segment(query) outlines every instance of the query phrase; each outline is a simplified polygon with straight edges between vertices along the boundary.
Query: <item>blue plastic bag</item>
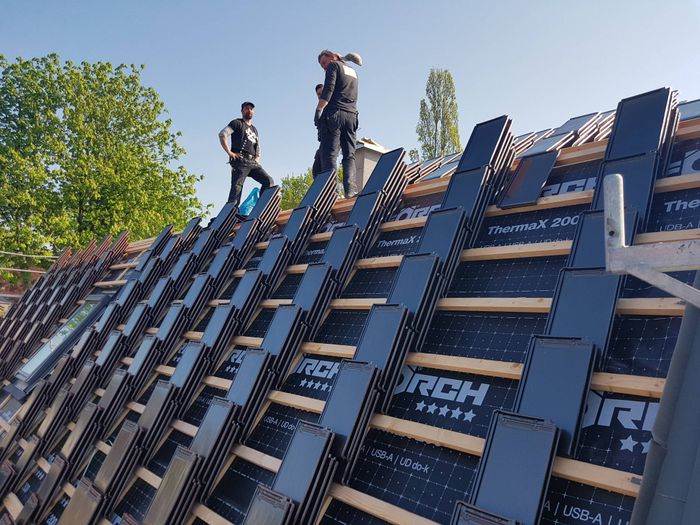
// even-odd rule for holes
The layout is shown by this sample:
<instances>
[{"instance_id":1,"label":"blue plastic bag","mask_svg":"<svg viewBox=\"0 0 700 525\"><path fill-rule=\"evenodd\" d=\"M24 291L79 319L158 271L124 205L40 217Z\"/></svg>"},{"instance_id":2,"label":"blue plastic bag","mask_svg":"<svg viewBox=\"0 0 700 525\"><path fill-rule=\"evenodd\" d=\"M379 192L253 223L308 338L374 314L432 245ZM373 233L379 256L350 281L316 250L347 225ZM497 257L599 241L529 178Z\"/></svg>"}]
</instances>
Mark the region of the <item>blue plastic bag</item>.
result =
<instances>
[{"instance_id":1,"label":"blue plastic bag","mask_svg":"<svg viewBox=\"0 0 700 525\"><path fill-rule=\"evenodd\" d=\"M259 198L260 193L259 188L255 187L251 191L239 208L239 213L248 216L256 204Z\"/></svg>"}]
</instances>

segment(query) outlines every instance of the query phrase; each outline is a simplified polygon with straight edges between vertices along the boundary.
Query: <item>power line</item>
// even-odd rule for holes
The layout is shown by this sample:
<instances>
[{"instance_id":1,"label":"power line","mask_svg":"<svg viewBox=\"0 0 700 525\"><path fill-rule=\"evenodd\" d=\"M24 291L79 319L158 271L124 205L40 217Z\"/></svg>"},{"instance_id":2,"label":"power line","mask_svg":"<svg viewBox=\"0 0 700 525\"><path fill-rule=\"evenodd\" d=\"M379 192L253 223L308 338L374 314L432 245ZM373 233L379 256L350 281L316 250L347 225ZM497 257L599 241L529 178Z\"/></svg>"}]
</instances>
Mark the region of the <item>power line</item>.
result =
<instances>
[{"instance_id":1,"label":"power line","mask_svg":"<svg viewBox=\"0 0 700 525\"><path fill-rule=\"evenodd\" d=\"M35 270L20 269L10 268L0 267L0 271L18 272L31 273L37 273L42 274L46 273L45 271Z\"/></svg>"},{"instance_id":2,"label":"power line","mask_svg":"<svg viewBox=\"0 0 700 525\"><path fill-rule=\"evenodd\" d=\"M57 256L35 255L30 255L12 252L2 251L0 249L0 254L7 255L23 257L28 258L38 258L55 259L59 258Z\"/></svg>"}]
</instances>

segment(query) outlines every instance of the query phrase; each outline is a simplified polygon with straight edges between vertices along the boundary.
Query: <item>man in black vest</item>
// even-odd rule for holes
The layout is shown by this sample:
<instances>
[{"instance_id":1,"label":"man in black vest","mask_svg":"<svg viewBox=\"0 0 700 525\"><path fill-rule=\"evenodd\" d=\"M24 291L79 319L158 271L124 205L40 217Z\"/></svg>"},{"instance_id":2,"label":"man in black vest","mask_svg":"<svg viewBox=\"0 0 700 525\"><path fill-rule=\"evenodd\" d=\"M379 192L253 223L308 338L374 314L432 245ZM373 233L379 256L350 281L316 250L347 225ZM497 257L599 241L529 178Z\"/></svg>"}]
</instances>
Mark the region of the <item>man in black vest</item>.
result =
<instances>
[{"instance_id":1,"label":"man in black vest","mask_svg":"<svg viewBox=\"0 0 700 525\"><path fill-rule=\"evenodd\" d=\"M314 122L319 130L321 171L335 169L339 148L343 154L343 186L346 198L350 198L357 194L358 189L355 182L355 164L356 132L358 128L358 113L357 109L358 79L357 72L346 64L346 59L361 66L362 60L355 52L344 56L325 49L318 56L319 63L325 71L325 79L322 93L315 111Z\"/></svg>"},{"instance_id":2,"label":"man in black vest","mask_svg":"<svg viewBox=\"0 0 700 525\"><path fill-rule=\"evenodd\" d=\"M251 123L254 113L254 103L245 101L241 106L242 118L232 120L219 134L220 144L229 157L229 163L231 167L231 187L227 202L234 202L237 207L240 203L242 190L245 179L249 176L261 184L261 193L275 182L259 164L260 154L260 147L258 130Z\"/></svg>"}]
</instances>

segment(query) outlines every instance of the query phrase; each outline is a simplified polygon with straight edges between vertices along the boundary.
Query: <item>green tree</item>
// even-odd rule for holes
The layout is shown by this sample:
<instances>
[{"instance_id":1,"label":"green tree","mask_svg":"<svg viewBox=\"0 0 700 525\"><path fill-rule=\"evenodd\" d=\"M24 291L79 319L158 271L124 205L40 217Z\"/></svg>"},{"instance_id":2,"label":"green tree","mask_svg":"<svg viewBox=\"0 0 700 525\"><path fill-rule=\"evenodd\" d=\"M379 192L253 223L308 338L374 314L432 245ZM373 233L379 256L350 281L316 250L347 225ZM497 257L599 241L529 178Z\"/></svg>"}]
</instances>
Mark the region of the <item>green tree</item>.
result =
<instances>
[{"instance_id":1,"label":"green tree","mask_svg":"<svg viewBox=\"0 0 700 525\"><path fill-rule=\"evenodd\" d=\"M295 175L291 174L282 178L281 185L282 196L279 207L283 210L293 209L297 207L305 195L313 181L312 169L308 168L305 172L299 175ZM337 181L338 187L338 192L342 194L342 166L338 171L338 177Z\"/></svg>"},{"instance_id":2,"label":"green tree","mask_svg":"<svg viewBox=\"0 0 700 525\"><path fill-rule=\"evenodd\" d=\"M195 182L200 179L176 163L185 152L177 141L181 133L173 131L164 105L155 90L140 83L143 66L63 62L54 54L44 57L10 62L0 54L0 250L40 254L55 254L67 246L82 246L92 238L128 229L132 240L153 236L169 222L181 228L191 216L204 213L207 209L196 197ZM0 255L0 266L27 267L41 264L30 259L9 259Z\"/></svg>"},{"instance_id":3,"label":"green tree","mask_svg":"<svg viewBox=\"0 0 700 525\"><path fill-rule=\"evenodd\" d=\"M458 109L453 78L449 70L431 68L426 85L426 99L420 100L419 120L416 130L421 149L423 160L459 151L461 147L458 126Z\"/></svg>"},{"instance_id":4,"label":"green tree","mask_svg":"<svg viewBox=\"0 0 700 525\"><path fill-rule=\"evenodd\" d=\"M299 175L295 175L291 174L282 178L281 185L282 197L280 203L280 209L285 210L294 208L298 206L313 181L312 171L309 167L305 172Z\"/></svg>"}]
</instances>

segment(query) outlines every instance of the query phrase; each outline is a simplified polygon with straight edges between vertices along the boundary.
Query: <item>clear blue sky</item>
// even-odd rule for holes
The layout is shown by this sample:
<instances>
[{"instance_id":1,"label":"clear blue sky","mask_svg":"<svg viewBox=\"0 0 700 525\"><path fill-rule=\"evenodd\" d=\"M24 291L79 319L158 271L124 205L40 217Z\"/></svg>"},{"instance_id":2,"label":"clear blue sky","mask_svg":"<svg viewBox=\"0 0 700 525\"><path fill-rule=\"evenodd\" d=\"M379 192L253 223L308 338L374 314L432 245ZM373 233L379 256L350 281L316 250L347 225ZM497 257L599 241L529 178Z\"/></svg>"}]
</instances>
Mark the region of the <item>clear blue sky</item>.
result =
<instances>
[{"instance_id":1,"label":"clear blue sky","mask_svg":"<svg viewBox=\"0 0 700 525\"><path fill-rule=\"evenodd\" d=\"M283 175L302 172L311 165L317 142L312 120L315 101L313 86L324 78L316 58L322 48L360 52L366 64L360 68L360 136L368 136L388 147L415 147L418 108L430 67L448 68L455 77L461 137L464 145L475 123L506 113L512 117L516 134L555 126L571 117L591 111L613 109L620 98L666 85L680 90L682 99L700 98L700 1L641 0L568 2L564 1L366 1L340 2L115 1L111 2L3 0L0 10L0 53L27 58L55 52L65 59L145 64L144 82L159 91L188 154L181 159L187 169L206 177L197 187L200 200L221 207L229 191L229 171L216 134L233 117L239 117L240 102L250 99L256 103L255 123L261 134L264 167L278 182Z\"/></svg>"}]
</instances>

